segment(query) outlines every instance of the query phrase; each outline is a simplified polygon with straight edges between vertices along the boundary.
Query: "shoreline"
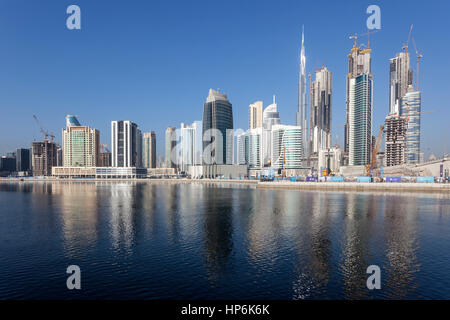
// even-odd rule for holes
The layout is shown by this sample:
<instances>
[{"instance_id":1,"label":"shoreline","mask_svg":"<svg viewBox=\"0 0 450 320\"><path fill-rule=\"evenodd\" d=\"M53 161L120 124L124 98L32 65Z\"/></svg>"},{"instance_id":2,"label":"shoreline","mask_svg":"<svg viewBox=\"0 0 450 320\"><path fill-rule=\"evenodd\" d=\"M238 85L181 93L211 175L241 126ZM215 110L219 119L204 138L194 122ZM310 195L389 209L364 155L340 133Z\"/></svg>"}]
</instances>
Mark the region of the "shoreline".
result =
<instances>
[{"instance_id":1,"label":"shoreline","mask_svg":"<svg viewBox=\"0 0 450 320\"><path fill-rule=\"evenodd\" d=\"M402 183L389 183L385 182L381 183L355 182L302 182L282 181L262 182L258 180L233 180L211 179L66 179L44 178L35 178L22 180L15 178L0 178L0 183L23 183L46 182L80 183L93 182L129 182L152 183L211 183L249 185L259 188L270 189L316 190L333 191L406 191L437 192L450 193L450 184L446 183L412 183L408 182Z\"/></svg>"}]
</instances>

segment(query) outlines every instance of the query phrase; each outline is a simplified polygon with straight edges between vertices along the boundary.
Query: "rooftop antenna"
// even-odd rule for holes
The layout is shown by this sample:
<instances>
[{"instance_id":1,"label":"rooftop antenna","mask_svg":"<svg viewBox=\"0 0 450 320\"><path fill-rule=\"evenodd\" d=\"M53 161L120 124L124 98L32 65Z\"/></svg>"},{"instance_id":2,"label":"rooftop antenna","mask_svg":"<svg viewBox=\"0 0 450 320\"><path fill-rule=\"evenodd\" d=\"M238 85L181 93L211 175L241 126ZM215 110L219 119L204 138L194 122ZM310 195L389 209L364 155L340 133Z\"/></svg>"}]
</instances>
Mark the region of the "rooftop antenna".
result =
<instances>
[{"instance_id":1,"label":"rooftop antenna","mask_svg":"<svg viewBox=\"0 0 450 320\"><path fill-rule=\"evenodd\" d=\"M276 104L275 99L275 95L273 95L273 104Z\"/></svg>"}]
</instances>

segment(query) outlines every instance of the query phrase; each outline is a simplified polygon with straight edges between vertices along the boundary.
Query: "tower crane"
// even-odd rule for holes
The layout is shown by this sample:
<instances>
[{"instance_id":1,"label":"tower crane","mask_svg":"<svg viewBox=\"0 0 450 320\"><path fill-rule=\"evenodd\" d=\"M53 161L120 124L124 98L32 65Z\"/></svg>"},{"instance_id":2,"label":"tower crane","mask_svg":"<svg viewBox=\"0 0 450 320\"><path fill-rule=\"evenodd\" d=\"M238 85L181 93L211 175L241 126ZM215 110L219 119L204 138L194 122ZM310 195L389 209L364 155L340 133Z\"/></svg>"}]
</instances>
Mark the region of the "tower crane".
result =
<instances>
[{"instance_id":1,"label":"tower crane","mask_svg":"<svg viewBox=\"0 0 450 320\"><path fill-rule=\"evenodd\" d=\"M414 38L412 38L412 40L414 47L416 55L416 60L417 64L416 71L416 90L419 91L419 63L421 58L423 58L423 56L422 54L418 52Z\"/></svg>"},{"instance_id":2,"label":"tower crane","mask_svg":"<svg viewBox=\"0 0 450 320\"><path fill-rule=\"evenodd\" d=\"M350 39L354 40L354 47L357 47L357 39L364 36L368 36L368 48L370 48L370 34L373 34L380 31L381 30L375 30L373 31L369 31L363 34L359 34L355 33L354 35L349 36L349 40Z\"/></svg>"},{"instance_id":3,"label":"tower crane","mask_svg":"<svg viewBox=\"0 0 450 320\"><path fill-rule=\"evenodd\" d=\"M407 42L403 45L402 49L405 50L405 54L407 52L409 47L409 43L410 41L413 28L413 24L411 24L410 28Z\"/></svg>"},{"instance_id":4,"label":"tower crane","mask_svg":"<svg viewBox=\"0 0 450 320\"><path fill-rule=\"evenodd\" d=\"M366 175L369 176L371 175L370 172L377 167L377 155L379 151L381 144L383 136L384 130L384 125L381 125L377 136L376 142L374 147L372 147L371 158L371 163L367 164L366 167Z\"/></svg>"},{"instance_id":5,"label":"tower crane","mask_svg":"<svg viewBox=\"0 0 450 320\"><path fill-rule=\"evenodd\" d=\"M54 135L45 130L44 129L40 123L36 115L33 115L33 117L37 124L40 129L40 131L44 136L44 140L45 142L48 141L48 137L50 137L51 141L52 144L55 137Z\"/></svg>"}]
</instances>

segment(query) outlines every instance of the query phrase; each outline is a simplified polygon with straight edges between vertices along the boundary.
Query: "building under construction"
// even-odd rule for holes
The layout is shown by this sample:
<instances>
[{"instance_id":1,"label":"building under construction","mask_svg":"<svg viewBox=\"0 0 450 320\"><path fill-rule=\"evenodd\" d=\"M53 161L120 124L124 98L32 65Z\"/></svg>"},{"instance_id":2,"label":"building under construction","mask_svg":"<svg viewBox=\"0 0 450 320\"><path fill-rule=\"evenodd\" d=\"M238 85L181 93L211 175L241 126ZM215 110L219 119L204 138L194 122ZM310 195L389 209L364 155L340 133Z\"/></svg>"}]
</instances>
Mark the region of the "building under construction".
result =
<instances>
[{"instance_id":1,"label":"building under construction","mask_svg":"<svg viewBox=\"0 0 450 320\"><path fill-rule=\"evenodd\" d=\"M394 166L404 164L406 161L406 140L407 124L406 120L404 116L392 115L386 116L385 125L385 132L386 136L385 145L385 166Z\"/></svg>"},{"instance_id":2,"label":"building under construction","mask_svg":"<svg viewBox=\"0 0 450 320\"><path fill-rule=\"evenodd\" d=\"M48 176L52 175L52 167L56 166L57 162L56 155L56 144L45 139L43 142L32 142L32 167L34 176Z\"/></svg>"}]
</instances>

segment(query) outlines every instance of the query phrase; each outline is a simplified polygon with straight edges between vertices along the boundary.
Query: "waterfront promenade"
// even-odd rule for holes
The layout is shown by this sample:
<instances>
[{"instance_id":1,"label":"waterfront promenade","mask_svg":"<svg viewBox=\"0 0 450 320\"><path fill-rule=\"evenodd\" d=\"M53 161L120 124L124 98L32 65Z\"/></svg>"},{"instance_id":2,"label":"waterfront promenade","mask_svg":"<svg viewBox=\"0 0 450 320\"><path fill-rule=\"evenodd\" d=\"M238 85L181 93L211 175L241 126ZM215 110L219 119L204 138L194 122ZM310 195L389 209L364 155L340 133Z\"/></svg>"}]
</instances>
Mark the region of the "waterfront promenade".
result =
<instances>
[{"instance_id":1,"label":"waterfront promenade","mask_svg":"<svg viewBox=\"0 0 450 320\"><path fill-rule=\"evenodd\" d=\"M411 191L434 192L441 192L450 193L450 183L419 183L405 182L399 183L377 182L296 182L284 180L264 182L257 180L248 180L244 179L240 180L220 179L71 179L49 178L42 178L37 177L33 178L20 179L14 178L0 178L0 183L22 183L45 182L81 183L86 182L130 182L153 183L206 183L229 184L252 185L259 188L296 189L303 190L354 191Z\"/></svg>"}]
</instances>

